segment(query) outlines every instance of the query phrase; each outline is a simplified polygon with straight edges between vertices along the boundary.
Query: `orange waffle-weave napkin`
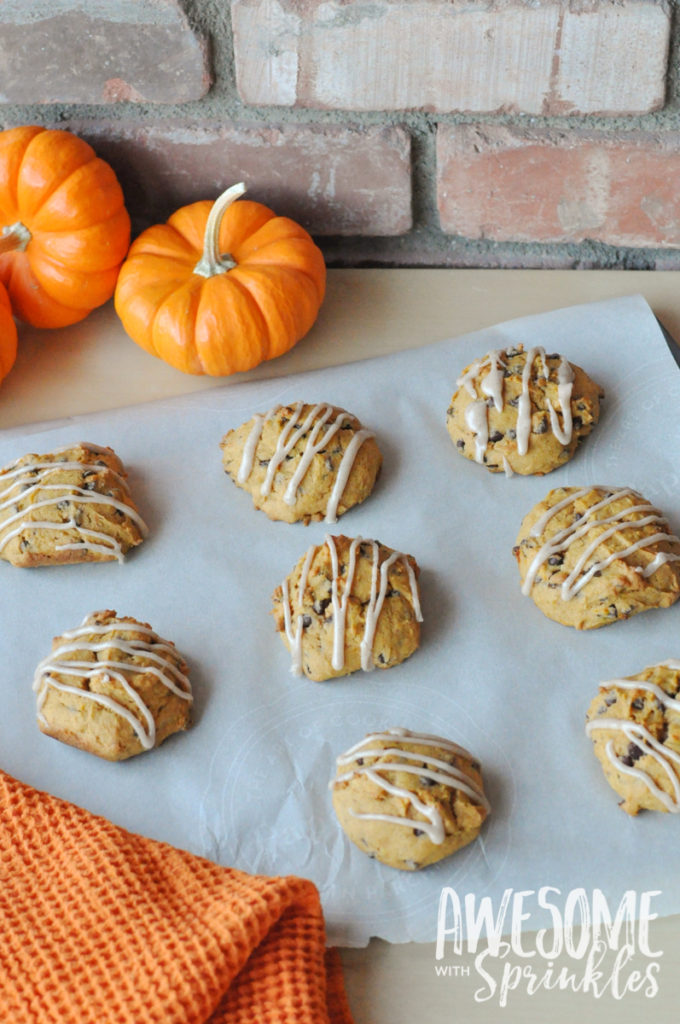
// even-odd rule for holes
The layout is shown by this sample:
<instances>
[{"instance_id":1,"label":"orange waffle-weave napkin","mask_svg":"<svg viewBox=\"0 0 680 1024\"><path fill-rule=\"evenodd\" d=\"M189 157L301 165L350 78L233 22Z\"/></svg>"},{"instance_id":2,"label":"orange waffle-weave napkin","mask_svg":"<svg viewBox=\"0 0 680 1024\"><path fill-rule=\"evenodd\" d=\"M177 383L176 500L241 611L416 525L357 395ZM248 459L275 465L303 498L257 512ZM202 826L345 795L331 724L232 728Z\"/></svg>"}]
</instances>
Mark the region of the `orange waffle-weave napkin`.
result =
<instances>
[{"instance_id":1,"label":"orange waffle-weave napkin","mask_svg":"<svg viewBox=\"0 0 680 1024\"><path fill-rule=\"evenodd\" d=\"M231 1024L351 1024L337 953L325 950L324 924L317 889L304 879L259 877L222 867L178 849L127 832L82 809L27 786L0 772L0 1021L10 1024Z\"/></svg>"}]
</instances>

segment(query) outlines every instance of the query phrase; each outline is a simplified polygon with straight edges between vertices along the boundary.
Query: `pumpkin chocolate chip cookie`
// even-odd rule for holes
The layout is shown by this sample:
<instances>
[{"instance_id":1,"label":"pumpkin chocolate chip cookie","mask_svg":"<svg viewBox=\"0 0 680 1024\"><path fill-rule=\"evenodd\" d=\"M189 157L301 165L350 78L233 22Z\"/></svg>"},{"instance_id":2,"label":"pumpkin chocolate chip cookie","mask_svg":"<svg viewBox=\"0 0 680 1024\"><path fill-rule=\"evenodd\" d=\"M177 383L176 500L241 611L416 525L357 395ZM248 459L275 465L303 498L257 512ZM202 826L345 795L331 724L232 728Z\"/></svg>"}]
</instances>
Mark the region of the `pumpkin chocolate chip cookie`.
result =
<instances>
[{"instance_id":1,"label":"pumpkin chocolate chip cookie","mask_svg":"<svg viewBox=\"0 0 680 1024\"><path fill-rule=\"evenodd\" d=\"M599 695L592 701L587 714L586 732L594 742L594 752L602 765L606 779L621 799L620 805L626 813L636 816L641 809L680 813L680 660L670 660L644 669L640 674L601 683Z\"/></svg>"},{"instance_id":2,"label":"pumpkin chocolate chip cookie","mask_svg":"<svg viewBox=\"0 0 680 1024\"><path fill-rule=\"evenodd\" d=\"M54 638L52 653L38 664L34 679L39 728L45 734L108 760L122 760L157 746L173 733L187 728L190 722L192 695L186 664L171 642L162 639L146 624L129 617L118 617L114 611L107 610L90 614L79 627Z\"/></svg>"},{"instance_id":3,"label":"pumpkin chocolate chip cookie","mask_svg":"<svg viewBox=\"0 0 680 1024\"><path fill-rule=\"evenodd\" d=\"M358 419L340 408L326 404L311 405L298 402L293 405L279 406L264 414L258 414L238 428L227 433L221 443L224 469L237 485L250 493L255 507L261 509L273 520L307 523L324 519L328 523L336 523L338 516L370 496L381 466L382 457L372 431L363 428Z\"/></svg>"},{"instance_id":4,"label":"pumpkin chocolate chip cookie","mask_svg":"<svg viewBox=\"0 0 680 1024\"><path fill-rule=\"evenodd\" d=\"M0 471L0 557L19 567L32 567L72 563L122 560L130 549L140 544L146 535L147 529L131 497L123 464L112 449L84 443L78 443L43 455L29 454L17 459Z\"/></svg>"},{"instance_id":5,"label":"pumpkin chocolate chip cookie","mask_svg":"<svg viewBox=\"0 0 680 1024\"><path fill-rule=\"evenodd\" d=\"M337 759L337 774L331 785L333 805L340 823L350 840L371 857L398 869L415 871L443 859L474 840L490 810L483 788L480 765L464 748L440 737L394 728L370 734Z\"/></svg>"},{"instance_id":6,"label":"pumpkin chocolate chip cookie","mask_svg":"<svg viewBox=\"0 0 680 1024\"><path fill-rule=\"evenodd\" d=\"M524 517L513 552L519 565L523 594L530 596L548 618L578 629L598 628L652 608L667 608L680 598L680 538L672 534L667 520L657 508L631 488L593 486L554 489Z\"/></svg>"},{"instance_id":7,"label":"pumpkin chocolate chip cookie","mask_svg":"<svg viewBox=\"0 0 680 1024\"><path fill-rule=\"evenodd\" d=\"M389 668L407 659L419 646L421 614L417 578L419 569L412 556L395 551L374 540L327 536L323 544L311 546L273 595L276 628L291 653L293 673L321 681L345 675L360 669Z\"/></svg>"},{"instance_id":8,"label":"pumpkin chocolate chip cookie","mask_svg":"<svg viewBox=\"0 0 680 1024\"><path fill-rule=\"evenodd\" d=\"M571 459L580 443L598 421L603 390L582 369L558 354L547 354L543 348L535 347L525 351L522 345L502 350L496 350L467 366L456 382L458 390L453 395L447 414L447 428L452 440L460 454L483 465L492 472L543 475L563 465Z\"/></svg>"}]
</instances>

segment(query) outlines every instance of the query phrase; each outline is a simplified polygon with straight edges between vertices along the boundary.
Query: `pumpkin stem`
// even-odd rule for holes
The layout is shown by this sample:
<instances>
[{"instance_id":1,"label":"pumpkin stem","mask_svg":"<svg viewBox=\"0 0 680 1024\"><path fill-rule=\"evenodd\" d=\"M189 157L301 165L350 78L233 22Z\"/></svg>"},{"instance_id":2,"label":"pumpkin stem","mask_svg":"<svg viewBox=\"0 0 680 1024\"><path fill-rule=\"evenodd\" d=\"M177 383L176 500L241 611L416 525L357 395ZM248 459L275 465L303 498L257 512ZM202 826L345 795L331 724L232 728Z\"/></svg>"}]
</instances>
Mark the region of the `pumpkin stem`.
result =
<instances>
[{"instance_id":1,"label":"pumpkin stem","mask_svg":"<svg viewBox=\"0 0 680 1024\"><path fill-rule=\"evenodd\" d=\"M17 222L13 224L3 227L0 236L0 254L13 251L24 251L31 239L31 234L28 228L22 222Z\"/></svg>"},{"instance_id":2,"label":"pumpkin stem","mask_svg":"<svg viewBox=\"0 0 680 1024\"><path fill-rule=\"evenodd\" d=\"M225 191L216 199L210 212L205 229L203 255L192 271L196 274L207 278L224 273L236 267L237 263L229 253L220 253L219 246L219 236L222 219L228 207L245 193L246 187L244 183L238 183Z\"/></svg>"}]
</instances>

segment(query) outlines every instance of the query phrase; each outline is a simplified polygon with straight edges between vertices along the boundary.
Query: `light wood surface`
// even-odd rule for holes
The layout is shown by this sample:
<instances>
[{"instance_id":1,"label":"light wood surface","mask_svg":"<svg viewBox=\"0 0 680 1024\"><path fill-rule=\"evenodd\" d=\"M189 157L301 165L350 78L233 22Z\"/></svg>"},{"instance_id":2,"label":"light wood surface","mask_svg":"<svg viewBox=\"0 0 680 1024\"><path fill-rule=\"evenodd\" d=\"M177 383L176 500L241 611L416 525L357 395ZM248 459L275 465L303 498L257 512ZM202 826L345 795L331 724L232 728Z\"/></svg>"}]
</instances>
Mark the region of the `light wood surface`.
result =
<instances>
[{"instance_id":1,"label":"light wood surface","mask_svg":"<svg viewBox=\"0 0 680 1024\"><path fill-rule=\"evenodd\" d=\"M516 317L590 301L641 292L670 332L680 339L680 278L673 272L430 270L338 270L329 272L328 293L319 320L308 337L286 356L237 379L274 376L361 359L423 345ZM392 946L374 940L367 949L343 951L348 991L357 1024L453 1024L531 1024L551 1020L552 1024L569 1024L580 1017L594 1024L620 1024L649 1016L659 1024L676 1020L675 998L680 972L680 916L653 922L653 946L663 951L658 995L650 999L639 993L617 1001L609 991L601 998L570 992L542 991L530 996L512 995L506 1008L500 1008L498 998L478 1003L473 996L479 985L471 955L457 958L458 966L471 969L469 976L436 977L434 944ZM0 428L64 418L77 414L128 405L225 384L223 380L183 376L137 348L124 334L110 303L78 326L51 332L21 328L18 363L0 389ZM433 933L437 910L432 906Z\"/></svg>"}]
</instances>

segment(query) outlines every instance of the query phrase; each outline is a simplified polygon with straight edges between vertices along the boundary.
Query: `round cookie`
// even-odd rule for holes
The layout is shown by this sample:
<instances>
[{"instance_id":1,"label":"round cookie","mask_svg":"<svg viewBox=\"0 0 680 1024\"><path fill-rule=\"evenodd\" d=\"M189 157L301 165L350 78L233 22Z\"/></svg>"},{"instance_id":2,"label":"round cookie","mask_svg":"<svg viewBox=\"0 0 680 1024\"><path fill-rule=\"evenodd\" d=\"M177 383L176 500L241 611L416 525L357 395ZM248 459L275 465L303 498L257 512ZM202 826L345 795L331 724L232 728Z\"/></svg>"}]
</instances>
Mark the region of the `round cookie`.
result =
<instances>
[{"instance_id":1,"label":"round cookie","mask_svg":"<svg viewBox=\"0 0 680 1024\"><path fill-rule=\"evenodd\" d=\"M144 540L147 529L130 495L123 464L112 449L84 443L79 443L43 455L29 454L16 460L0 471L0 557L19 567L32 567L73 563L123 560L125 554Z\"/></svg>"},{"instance_id":2,"label":"round cookie","mask_svg":"<svg viewBox=\"0 0 680 1024\"><path fill-rule=\"evenodd\" d=\"M598 628L652 608L667 608L680 597L680 539L671 533L667 520L650 502L631 488L593 486L560 488L551 491L523 520L513 552L517 560L522 581L522 594L529 596L547 617L565 625L581 629Z\"/></svg>"},{"instance_id":3,"label":"round cookie","mask_svg":"<svg viewBox=\"0 0 680 1024\"><path fill-rule=\"evenodd\" d=\"M419 646L421 614L417 579L419 570L413 557L391 549L373 540L341 536L327 536L322 545L312 545L273 595L275 625L292 656L292 673L320 681L345 675L360 669L389 668L407 659Z\"/></svg>"},{"instance_id":4,"label":"round cookie","mask_svg":"<svg viewBox=\"0 0 680 1024\"><path fill-rule=\"evenodd\" d=\"M122 760L159 745L171 734L187 728L190 723L192 693L186 664L171 642L161 639L148 625L108 610L90 614L79 627L54 638L52 653L40 662L35 674L33 687L37 694L38 727L45 734L108 760Z\"/></svg>"},{"instance_id":5,"label":"round cookie","mask_svg":"<svg viewBox=\"0 0 680 1024\"><path fill-rule=\"evenodd\" d=\"M606 779L621 799L620 805L627 814L635 815L642 809L680 813L680 660L670 660L647 668L637 675L601 683L599 695L591 702L587 715L586 733L593 740L595 753L602 765Z\"/></svg>"},{"instance_id":6,"label":"round cookie","mask_svg":"<svg viewBox=\"0 0 680 1024\"><path fill-rule=\"evenodd\" d=\"M370 734L337 759L337 774L331 785L333 805L341 826L351 841L370 856L392 867L410 871L419 870L448 856L475 839L490 809L483 790L480 766L465 749L443 738L396 728Z\"/></svg>"},{"instance_id":7,"label":"round cookie","mask_svg":"<svg viewBox=\"0 0 680 1024\"><path fill-rule=\"evenodd\" d=\"M447 412L447 429L456 448L462 455L483 465L492 472L526 475L543 475L563 465L571 459L577 447L598 421L603 390L582 369L558 354L547 354L540 346L525 351L522 345L503 350L496 350L467 366L456 382L457 387Z\"/></svg>"},{"instance_id":8,"label":"round cookie","mask_svg":"<svg viewBox=\"0 0 680 1024\"><path fill-rule=\"evenodd\" d=\"M288 522L324 520L331 523L353 506L364 501L372 492L383 459L372 431L363 428L358 419L340 408L326 404L311 405L298 402L293 405L279 406L264 414L258 414L238 428L227 433L221 443L224 469L237 485L250 493L255 507L263 510L271 519Z\"/></svg>"}]
</instances>

